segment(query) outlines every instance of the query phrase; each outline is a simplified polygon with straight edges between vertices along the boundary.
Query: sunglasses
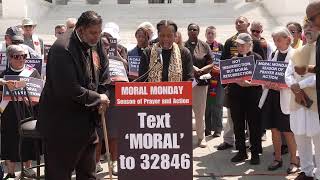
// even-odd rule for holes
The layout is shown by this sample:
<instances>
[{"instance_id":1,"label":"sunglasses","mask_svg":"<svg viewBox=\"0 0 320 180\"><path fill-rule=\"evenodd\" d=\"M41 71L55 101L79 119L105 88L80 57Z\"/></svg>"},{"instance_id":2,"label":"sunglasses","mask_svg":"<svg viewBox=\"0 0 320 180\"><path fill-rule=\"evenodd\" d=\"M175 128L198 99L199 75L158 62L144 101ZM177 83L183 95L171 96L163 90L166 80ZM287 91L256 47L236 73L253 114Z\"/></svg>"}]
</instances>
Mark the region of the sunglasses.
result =
<instances>
[{"instance_id":1,"label":"sunglasses","mask_svg":"<svg viewBox=\"0 0 320 180\"><path fill-rule=\"evenodd\" d=\"M293 30L289 32L292 34L294 34L298 32Z\"/></svg>"},{"instance_id":2,"label":"sunglasses","mask_svg":"<svg viewBox=\"0 0 320 180\"><path fill-rule=\"evenodd\" d=\"M192 31L195 32L199 30L197 29L188 29L188 31Z\"/></svg>"},{"instance_id":3,"label":"sunglasses","mask_svg":"<svg viewBox=\"0 0 320 180\"><path fill-rule=\"evenodd\" d=\"M34 26L32 25L26 25L22 27L26 28L32 28Z\"/></svg>"},{"instance_id":4,"label":"sunglasses","mask_svg":"<svg viewBox=\"0 0 320 180\"><path fill-rule=\"evenodd\" d=\"M11 58L18 60L23 60L27 58L27 54L21 54L19 55L12 55Z\"/></svg>"},{"instance_id":5,"label":"sunglasses","mask_svg":"<svg viewBox=\"0 0 320 180\"><path fill-rule=\"evenodd\" d=\"M259 34L263 31L255 30L251 30L252 33L257 33Z\"/></svg>"},{"instance_id":6,"label":"sunglasses","mask_svg":"<svg viewBox=\"0 0 320 180\"><path fill-rule=\"evenodd\" d=\"M313 16L309 18L308 17L308 21L313 22L315 21L316 17L320 15L320 12L318 13Z\"/></svg>"}]
</instances>

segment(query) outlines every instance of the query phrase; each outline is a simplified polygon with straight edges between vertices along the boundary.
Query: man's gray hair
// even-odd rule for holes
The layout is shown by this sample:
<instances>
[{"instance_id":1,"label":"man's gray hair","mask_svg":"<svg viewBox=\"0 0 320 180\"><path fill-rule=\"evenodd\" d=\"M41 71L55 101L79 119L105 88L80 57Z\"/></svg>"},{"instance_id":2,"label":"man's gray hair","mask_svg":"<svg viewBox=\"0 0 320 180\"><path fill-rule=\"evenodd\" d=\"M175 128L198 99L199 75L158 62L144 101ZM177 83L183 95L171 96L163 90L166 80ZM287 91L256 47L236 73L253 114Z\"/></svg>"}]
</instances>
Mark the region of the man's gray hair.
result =
<instances>
[{"instance_id":1,"label":"man's gray hair","mask_svg":"<svg viewBox=\"0 0 320 180\"><path fill-rule=\"evenodd\" d=\"M27 54L26 51L26 49L20 45L11 45L7 47L6 52L8 60L10 60L12 55L19 53L23 53Z\"/></svg>"},{"instance_id":2,"label":"man's gray hair","mask_svg":"<svg viewBox=\"0 0 320 180\"><path fill-rule=\"evenodd\" d=\"M273 38L276 37L290 38L291 44L293 41L293 37L289 30L287 29L289 28L283 27L277 27L274 31L273 29L272 36Z\"/></svg>"},{"instance_id":3,"label":"man's gray hair","mask_svg":"<svg viewBox=\"0 0 320 180\"><path fill-rule=\"evenodd\" d=\"M263 28L263 26L261 22L259 21L254 21L251 23L251 27L254 26L261 26L259 27Z\"/></svg>"}]
</instances>

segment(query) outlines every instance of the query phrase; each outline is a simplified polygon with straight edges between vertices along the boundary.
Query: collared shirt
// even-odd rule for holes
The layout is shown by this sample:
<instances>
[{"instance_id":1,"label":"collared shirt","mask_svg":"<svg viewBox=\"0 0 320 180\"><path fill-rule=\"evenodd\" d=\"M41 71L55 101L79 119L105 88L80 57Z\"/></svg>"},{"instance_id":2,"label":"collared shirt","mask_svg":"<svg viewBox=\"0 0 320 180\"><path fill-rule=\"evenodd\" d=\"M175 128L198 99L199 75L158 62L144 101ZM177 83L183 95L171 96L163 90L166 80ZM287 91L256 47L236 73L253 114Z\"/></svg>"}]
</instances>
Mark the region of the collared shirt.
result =
<instances>
[{"instance_id":1,"label":"collared shirt","mask_svg":"<svg viewBox=\"0 0 320 180\"><path fill-rule=\"evenodd\" d=\"M193 65L199 68L203 68L205 66L213 63L213 61L210 53L211 51L211 50L208 44L200 40L199 40L196 42L192 42L189 40L185 43L185 47L189 49L192 55Z\"/></svg>"}]
</instances>

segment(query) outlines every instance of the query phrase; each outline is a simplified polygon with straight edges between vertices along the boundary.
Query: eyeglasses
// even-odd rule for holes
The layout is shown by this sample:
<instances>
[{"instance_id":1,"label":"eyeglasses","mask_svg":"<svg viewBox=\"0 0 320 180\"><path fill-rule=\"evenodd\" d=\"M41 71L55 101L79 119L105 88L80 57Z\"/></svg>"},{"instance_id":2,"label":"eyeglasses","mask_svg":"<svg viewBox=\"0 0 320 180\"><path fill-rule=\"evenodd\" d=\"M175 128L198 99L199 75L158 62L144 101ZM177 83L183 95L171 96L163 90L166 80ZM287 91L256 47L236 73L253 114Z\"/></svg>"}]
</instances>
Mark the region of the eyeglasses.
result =
<instances>
[{"instance_id":1,"label":"eyeglasses","mask_svg":"<svg viewBox=\"0 0 320 180\"><path fill-rule=\"evenodd\" d=\"M309 18L308 17L308 21L313 22L315 21L316 17L320 15L320 12L318 13L313 16Z\"/></svg>"},{"instance_id":2,"label":"eyeglasses","mask_svg":"<svg viewBox=\"0 0 320 180\"><path fill-rule=\"evenodd\" d=\"M188 29L188 31L192 31L195 32L199 30L197 29Z\"/></svg>"},{"instance_id":3,"label":"eyeglasses","mask_svg":"<svg viewBox=\"0 0 320 180\"><path fill-rule=\"evenodd\" d=\"M262 31L256 30L251 30L252 33L258 33L258 34L262 33Z\"/></svg>"},{"instance_id":4,"label":"eyeglasses","mask_svg":"<svg viewBox=\"0 0 320 180\"><path fill-rule=\"evenodd\" d=\"M12 55L11 58L18 60L25 60L27 58L27 54L21 54L19 55Z\"/></svg>"}]
</instances>

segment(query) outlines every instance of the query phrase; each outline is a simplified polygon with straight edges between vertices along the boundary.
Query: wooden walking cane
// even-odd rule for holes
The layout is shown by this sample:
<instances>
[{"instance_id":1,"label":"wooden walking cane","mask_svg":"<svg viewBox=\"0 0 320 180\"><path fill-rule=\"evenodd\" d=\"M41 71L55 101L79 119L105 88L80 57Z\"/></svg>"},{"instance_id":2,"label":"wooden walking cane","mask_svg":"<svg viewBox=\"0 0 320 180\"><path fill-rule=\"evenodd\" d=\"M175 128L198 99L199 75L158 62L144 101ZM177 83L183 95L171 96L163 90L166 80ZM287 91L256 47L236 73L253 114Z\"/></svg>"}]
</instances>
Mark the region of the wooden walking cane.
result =
<instances>
[{"instance_id":1,"label":"wooden walking cane","mask_svg":"<svg viewBox=\"0 0 320 180\"><path fill-rule=\"evenodd\" d=\"M103 131L105 143L105 146L107 155L107 159L109 172L109 176L110 180L112 180L112 166L111 161L109 148L108 137L107 127L106 124L105 111L102 111L100 115L101 115L101 119L102 123Z\"/></svg>"}]
</instances>

